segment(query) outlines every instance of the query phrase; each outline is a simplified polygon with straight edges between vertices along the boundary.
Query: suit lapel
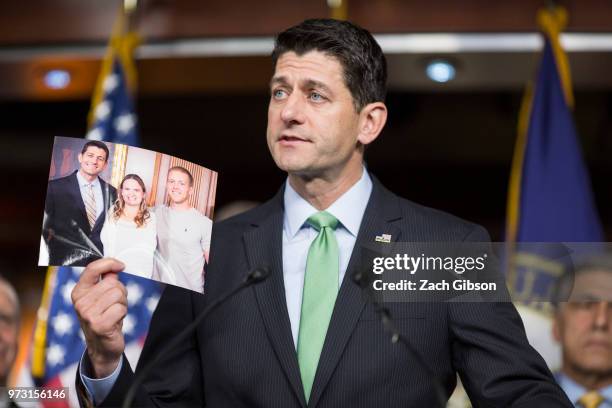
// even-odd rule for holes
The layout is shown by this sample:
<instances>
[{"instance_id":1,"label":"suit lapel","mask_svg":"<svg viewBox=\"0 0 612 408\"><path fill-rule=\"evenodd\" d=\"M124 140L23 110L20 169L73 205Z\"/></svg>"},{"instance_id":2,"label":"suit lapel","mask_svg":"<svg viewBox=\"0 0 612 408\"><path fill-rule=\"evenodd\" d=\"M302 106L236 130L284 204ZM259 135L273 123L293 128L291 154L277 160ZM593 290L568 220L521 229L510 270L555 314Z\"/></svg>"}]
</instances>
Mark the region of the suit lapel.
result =
<instances>
[{"instance_id":1,"label":"suit lapel","mask_svg":"<svg viewBox=\"0 0 612 408\"><path fill-rule=\"evenodd\" d=\"M286 304L284 281L282 267L282 237L283 221L282 198L282 189L271 202L273 208L271 214L263 219L263 221L253 225L253 229L244 234L244 242L251 268L258 266L268 266L270 270L270 275L266 281L254 286L254 290L267 333L281 365L294 391L302 406L306 406L300 375L297 356L292 337L291 327Z\"/></svg>"},{"instance_id":2,"label":"suit lapel","mask_svg":"<svg viewBox=\"0 0 612 408\"><path fill-rule=\"evenodd\" d=\"M92 230L96 230L99 226L99 224L103 224L106 218L106 215L108 210L112 204L111 201L111 196L110 185L108 184L99 177L98 178L100 184L103 198L104 202L103 211L97 219Z\"/></svg>"},{"instance_id":3,"label":"suit lapel","mask_svg":"<svg viewBox=\"0 0 612 408\"><path fill-rule=\"evenodd\" d=\"M76 215L77 219L75 220L77 224L83 231L88 237L91 233L91 228L88 221L87 216L85 205L80 191L80 187L79 182L75 171L72 176L73 182L71 183L70 194L72 196L72 200L76 205L78 209L78 215Z\"/></svg>"},{"instance_id":4,"label":"suit lapel","mask_svg":"<svg viewBox=\"0 0 612 408\"><path fill-rule=\"evenodd\" d=\"M354 330L365 303L361 290L353 280L354 273L358 270L361 259L361 248L365 245L371 246L375 241L376 236L383 234L390 234L392 241L397 241L400 237L400 229L390 222L401 218L400 208L397 197L385 189L373 176L373 188L369 202L366 208L353 251L336 302L319 362L309 403L310 408L316 406L335 369L338 364L351 335Z\"/></svg>"}]
</instances>

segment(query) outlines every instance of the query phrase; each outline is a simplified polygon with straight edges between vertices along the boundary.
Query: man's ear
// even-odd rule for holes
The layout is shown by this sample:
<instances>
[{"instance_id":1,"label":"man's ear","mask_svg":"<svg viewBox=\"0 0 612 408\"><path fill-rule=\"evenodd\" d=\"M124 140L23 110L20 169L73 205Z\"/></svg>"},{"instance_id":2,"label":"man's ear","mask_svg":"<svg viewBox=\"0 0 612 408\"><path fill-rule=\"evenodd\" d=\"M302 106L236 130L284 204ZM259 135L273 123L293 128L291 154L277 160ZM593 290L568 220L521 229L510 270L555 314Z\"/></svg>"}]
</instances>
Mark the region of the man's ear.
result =
<instances>
[{"instance_id":1,"label":"man's ear","mask_svg":"<svg viewBox=\"0 0 612 408\"><path fill-rule=\"evenodd\" d=\"M367 145L373 142L378 136L384 127L387 119L387 110L386 105L382 102L375 102L367 105L360 111L358 141L363 145Z\"/></svg>"}]
</instances>

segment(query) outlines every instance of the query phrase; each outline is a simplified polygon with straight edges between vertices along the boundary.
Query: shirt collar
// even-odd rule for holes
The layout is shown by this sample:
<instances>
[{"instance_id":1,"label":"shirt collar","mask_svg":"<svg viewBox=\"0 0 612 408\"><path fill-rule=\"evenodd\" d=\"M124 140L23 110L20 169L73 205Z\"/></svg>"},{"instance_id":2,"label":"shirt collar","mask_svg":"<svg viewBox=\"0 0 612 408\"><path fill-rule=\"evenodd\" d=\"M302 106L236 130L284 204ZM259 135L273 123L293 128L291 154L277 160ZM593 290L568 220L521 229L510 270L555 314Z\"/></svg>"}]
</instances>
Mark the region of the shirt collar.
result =
<instances>
[{"instance_id":1,"label":"shirt collar","mask_svg":"<svg viewBox=\"0 0 612 408\"><path fill-rule=\"evenodd\" d=\"M589 391L584 387L580 385L563 373L559 373L558 378L559 384L563 389L572 403L576 403L583 395ZM604 398L604 400L610 404L612 404L612 384L601 389L597 390Z\"/></svg>"},{"instance_id":2,"label":"shirt collar","mask_svg":"<svg viewBox=\"0 0 612 408\"><path fill-rule=\"evenodd\" d=\"M325 210L336 217L344 228L351 234L356 237L372 190L372 182L367 170L363 168L361 178L346 192ZM308 218L318 211L294 190L287 179L284 194L284 222L285 230L289 237L293 238L303 226Z\"/></svg>"},{"instance_id":3,"label":"shirt collar","mask_svg":"<svg viewBox=\"0 0 612 408\"><path fill-rule=\"evenodd\" d=\"M79 169L76 173L77 179L80 187L87 187L90 183L93 187L97 187L99 184L99 179L97 176L91 183L87 180L81 175L80 171Z\"/></svg>"},{"instance_id":4,"label":"shirt collar","mask_svg":"<svg viewBox=\"0 0 612 408\"><path fill-rule=\"evenodd\" d=\"M599 390L599 391L606 401L610 404L612 404L612 385L609 385Z\"/></svg>"}]
</instances>

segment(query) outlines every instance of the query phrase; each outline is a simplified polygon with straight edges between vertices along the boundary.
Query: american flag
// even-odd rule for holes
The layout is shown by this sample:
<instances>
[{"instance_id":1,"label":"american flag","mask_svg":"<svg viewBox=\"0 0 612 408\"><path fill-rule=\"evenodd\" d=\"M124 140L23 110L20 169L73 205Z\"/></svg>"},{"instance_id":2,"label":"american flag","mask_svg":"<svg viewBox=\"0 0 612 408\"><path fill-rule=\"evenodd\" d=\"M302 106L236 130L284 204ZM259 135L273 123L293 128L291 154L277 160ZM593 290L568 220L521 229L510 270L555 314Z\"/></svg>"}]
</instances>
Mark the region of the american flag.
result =
<instances>
[{"instance_id":1,"label":"american flag","mask_svg":"<svg viewBox=\"0 0 612 408\"><path fill-rule=\"evenodd\" d=\"M78 406L75 385L75 377L78 365L85 348L84 337L71 300L71 293L78 280L83 268L69 267L49 268L35 332L33 352L30 359L32 380L37 386L62 387L69 387L69 401L63 404L41 404L41 406ZM102 65L102 69L92 104L90 115L90 127L86 139L101 140L137 146L138 138L136 122L129 86L136 77L131 53L137 41L134 33L119 33L111 38L108 51ZM126 355L131 365L135 367L144 342L152 314L157 304L163 286L155 281L126 274L120 273L118 278L126 286L128 294L128 312L123 322L123 331L126 343Z\"/></svg>"},{"instance_id":2,"label":"american flag","mask_svg":"<svg viewBox=\"0 0 612 408\"><path fill-rule=\"evenodd\" d=\"M119 58L114 58L111 71L104 78L101 84L103 99L97 103L94 98L94 105L92 108L94 121L86 137L87 139L96 140L102 140L131 145L136 145L138 141L138 137L136 123L136 116L133 110L133 106L128 87L124 69Z\"/></svg>"},{"instance_id":3,"label":"american flag","mask_svg":"<svg viewBox=\"0 0 612 408\"><path fill-rule=\"evenodd\" d=\"M70 401L63 406L79 406L74 386L77 367L85 348L84 337L71 300L71 293L78 280L83 268L60 267L55 270L53 279L54 283L46 321L46 335L44 349L44 374L40 377L33 376L35 383L40 386L57 387L69 387ZM119 273L119 279L126 287L128 294L128 313L124 319L122 329L125 337L126 347L126 355L131 365L135 367L145 339L151 317L159 299L160 293L160 285L153 281L128 274Z\"/></svg>"}]
</instances>

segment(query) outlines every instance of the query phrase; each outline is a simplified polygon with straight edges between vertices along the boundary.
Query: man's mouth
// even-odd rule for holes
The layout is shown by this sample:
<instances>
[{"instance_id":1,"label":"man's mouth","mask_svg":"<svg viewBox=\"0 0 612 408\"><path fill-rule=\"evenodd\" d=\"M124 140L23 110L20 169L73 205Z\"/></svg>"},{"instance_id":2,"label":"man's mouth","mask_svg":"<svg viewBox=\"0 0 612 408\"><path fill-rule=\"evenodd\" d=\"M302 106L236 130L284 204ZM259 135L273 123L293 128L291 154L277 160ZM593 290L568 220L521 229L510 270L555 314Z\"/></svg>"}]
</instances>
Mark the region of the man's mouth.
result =
<instances>
[{"instance_id":1,"label":"man's mouth","mask_svg":"<svg viewBox=\"0 0 612 408\"><path fill-rule=\"evenodd\" d=\"M612 348L610 342L603 340L591 340L586 343L587 348L588 347L593 348L612 350Z\"/></svg>"},{"instance_id":2,"label":"man's mouth","mask_svg":"<svg viewBox=\"0 0 612 408\"><path fill-rule=\"evenodd\" d=\"M292 144L304 142L310 142L307 139L292 135L281 135L279 139L277 140L282 144Z\"/></svg>"}]
</instances>

